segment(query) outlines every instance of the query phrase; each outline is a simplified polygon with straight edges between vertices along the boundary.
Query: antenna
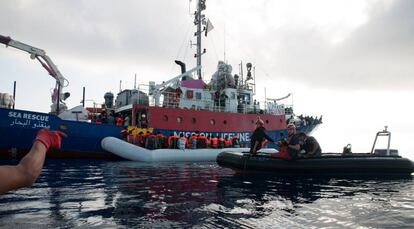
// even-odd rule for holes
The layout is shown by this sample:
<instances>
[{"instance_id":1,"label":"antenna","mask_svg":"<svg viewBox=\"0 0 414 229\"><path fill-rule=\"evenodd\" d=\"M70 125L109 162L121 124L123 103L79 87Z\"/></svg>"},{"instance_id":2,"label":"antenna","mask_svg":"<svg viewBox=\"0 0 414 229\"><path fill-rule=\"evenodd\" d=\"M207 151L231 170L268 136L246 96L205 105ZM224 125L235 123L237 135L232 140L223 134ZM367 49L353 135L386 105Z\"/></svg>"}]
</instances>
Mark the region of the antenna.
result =
<instances>
[{"instance_id":1,"label":"antenna","mask_svg":"<svg viewBox=\"0 0 414 229\"><path fill-rule=\"evenodd\" d=\"M226 28L224 24L224 62L226 62Z\"/></svg>"},{"instance_id":2,"label":"antenna","mask_svg":"<svg viewBox=\"0 0 414 229\"><path fill-rule=\"evenodd\" d=\"M122 82L122 80L120 80L119 88L119 92L123 91L122 90L121 88Z\"/></svg>"},{"instance_id":3,"label":"antenna","mask_svg":"<svg viewBox=\"0 0 414 229\"><path fill-rule=\"evenodd\" d=\"M206 30L205 26L203 30L202 29L202 24L206 25L205 16L206 15L201 14L202 11L206 9L205 0L198 0L197 5L197 10L194 15L195 15L195 18L194 23L197 27L197 33L196 31L195 35L197 38L197 44L196 42L197 48L197 54L196 52L195 56L197 59L197 67L200 67L197 71L198 79L202 79L201 69L201 57L206 51L205 49L201 50L201 40L202 32Z\"/></svg>"},{"instance_id":4,"label":"antenna","mask_svg":"<svg viewBox=\"0 0 414 229\"><path fill-rule=\"evenodd\" d=\"M137 76L135 72L134 83L134 89L136 89L136 82Z\"/></svg>"},{"instance_id":5,"label":"antenna","mask_svg":"<svg viewBox=\"0 0 414 229\"><path fill-rule=\"evenodd\" d=\"M256 77L255 66L253 66L253 73L254 87L254 95L256 95Z\"/></svg>"},{"instance_id":6,"label":"antenna","mask_svg":"<svg viewBox=\"0 0 414 229\"><path fill-rule=\"evenodd\" d=\"M241 85L245 84L243 82L243 63L241 60L240 65L240 73L241 81L240 79Z\"/></svg>"}]
</instances>

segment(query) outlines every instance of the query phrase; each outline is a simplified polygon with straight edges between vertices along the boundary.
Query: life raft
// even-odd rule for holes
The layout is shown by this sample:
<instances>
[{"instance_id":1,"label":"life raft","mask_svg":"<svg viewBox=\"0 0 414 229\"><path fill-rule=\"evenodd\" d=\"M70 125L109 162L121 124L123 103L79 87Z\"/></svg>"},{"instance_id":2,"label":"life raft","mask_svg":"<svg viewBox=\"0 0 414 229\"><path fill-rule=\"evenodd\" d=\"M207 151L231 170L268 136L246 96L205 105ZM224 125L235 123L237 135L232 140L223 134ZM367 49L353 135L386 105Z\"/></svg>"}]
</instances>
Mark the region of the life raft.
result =
<instances>
[{"instance_id":1,"label":"life raft","mask_svg":"<svg viewBox=\"0 0 414 229\"><path fill-rule=\"evenodd\" d=\"M248 148L211 148L189 149L159 149L151 150L141 147L135 145L114 137L106 137L101 141L101 145L103 149L121 157L128 160L146 162L179 162L183 161L192 162L202 162L215 161L218 154L225 151L232 151L239 152L248 151ZM265 153L274 153L278 151L275 149L268 148L266 149L262 149L258 152Z\"/></svg>"}]
</instances>

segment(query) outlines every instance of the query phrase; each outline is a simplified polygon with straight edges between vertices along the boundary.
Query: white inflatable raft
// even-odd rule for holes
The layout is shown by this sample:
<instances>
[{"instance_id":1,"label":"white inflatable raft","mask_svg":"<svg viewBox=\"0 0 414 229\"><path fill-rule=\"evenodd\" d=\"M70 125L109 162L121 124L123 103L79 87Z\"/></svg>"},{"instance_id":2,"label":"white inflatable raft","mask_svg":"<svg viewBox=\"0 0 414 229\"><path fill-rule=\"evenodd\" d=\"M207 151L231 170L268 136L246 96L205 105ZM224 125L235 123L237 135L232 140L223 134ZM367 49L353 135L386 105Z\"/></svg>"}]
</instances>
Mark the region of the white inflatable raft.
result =
<instances>
[{"instance_id":1,"label":"white inflatable raft","mask_svg":"<svg viewBox=\"0 0 414 229\"><path fill-rule=\"evenodd\" d=\"M215 149L211 148L197 149L163 149L149 150L129 143L120 139L113 137L105 137L101 142L102 148L108 151L125 159L134 161L151 162L155 162L194 161L192 162L199 161L216 161L216 158L219 153L227 151L238 152L248 152L250 148L227 148ZM277 149L266 148L261 150L258 152L268 153L272 153L277 152Z\"/></svg>"}]
</instances>

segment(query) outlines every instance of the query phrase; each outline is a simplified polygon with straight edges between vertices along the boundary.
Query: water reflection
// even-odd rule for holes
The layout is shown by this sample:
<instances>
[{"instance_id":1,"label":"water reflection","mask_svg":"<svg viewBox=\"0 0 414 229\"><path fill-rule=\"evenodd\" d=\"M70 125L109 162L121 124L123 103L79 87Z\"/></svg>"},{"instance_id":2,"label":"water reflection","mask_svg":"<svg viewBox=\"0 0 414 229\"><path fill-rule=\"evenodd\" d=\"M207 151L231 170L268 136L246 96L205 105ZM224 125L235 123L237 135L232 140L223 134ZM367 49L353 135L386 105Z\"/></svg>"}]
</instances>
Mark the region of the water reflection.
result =
<instances>
[{"instance_id":1,"label":"water reflection","mask_svg":"<svg viewBox=\"0 0 414 229\"><path fill-rule=\"evenodd\" d=\"M155 223L160 223L164 226L179 226L190 225L198 219L192 217L192 212L197 208L203 205L213 202L221 202L224 196L217 194L217 182L220 174L216 167L209 164L153 164L123 163L119 172L119 177L122 177L125 182L118 182L118 198L116 202L113 217L123 225L132 225L149 226Z\"/></svg>"},{"instance_id":2,"label":"water reflection","mask_svg":"<svg viewBox=\"0 0 414 229\"><path fill-rule=\"evenodd\" d=\"M406 196L411 194L414 189L414 185L411 178L388 177L384 178L372 177L357 178L353 177L338 177L334 178L326 177L292 176L288 177L265 174L237 174L220 178L218 185L225 197L225 201L220 205L221 213L225 214L225 218L244 218L243 225L258 225L265 227L278 225L282 227L299 227L303 225L319 227L341 226L354 227L362 226L355 222L355 218L363 218L366 222L364 226L377 225L378 221L365 218L367 209L375 210L374 217L382 216L381 211L387 211L384 206L390 207L390 201L396 198L395 202L406 201ZM413 214L414 201L407 201L406 205ZM344 215L349 217L343 218L338 217L338 213ZM288 222L293 222L293 224L284 224ZM406 226L404 219L402 225ZM217 225L223 222L217 221Z\"/></svg>"},{"instance_id":3,"label":"water reflection","mask_svg":"<svg viewBox=\"0 0 414 229\"><path fill-rule=\"evenodd\" d=\"M66 228L92 226L114 228L112 227L163 228L170 227L186 228L190 227L203 228L259 228L290 227L299 228L303 226L307 228L318 227L376 227L379 221L383 227L401 227L414 226L414 183L411 179L382 179L374 178L364 179L319 177L284 177L265 174L235 174L232 170L219 167L214 163L202 163L150 164L119 161L113 162L94 160L48 160L39 179L32 188L22 189L0 196L0 227L40 228L55 227ZM386 221L382 217L387 214Z\"/></svg>"}]
</instances>

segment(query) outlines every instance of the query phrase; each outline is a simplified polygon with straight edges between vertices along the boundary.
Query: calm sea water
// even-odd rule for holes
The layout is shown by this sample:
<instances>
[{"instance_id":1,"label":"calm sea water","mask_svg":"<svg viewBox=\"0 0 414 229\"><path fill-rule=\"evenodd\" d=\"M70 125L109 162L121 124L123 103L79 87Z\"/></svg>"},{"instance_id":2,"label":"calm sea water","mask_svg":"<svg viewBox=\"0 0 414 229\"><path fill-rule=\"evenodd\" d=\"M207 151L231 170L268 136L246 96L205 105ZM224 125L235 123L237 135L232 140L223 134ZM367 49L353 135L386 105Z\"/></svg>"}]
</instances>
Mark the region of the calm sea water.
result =
<instances>
[{"instance_id":1,"label":"calm sea water","mask_svg":"<svg viewBox=\"0 0 414 229\"><path fill-rule=\"evenodd\" d=\"M381 178L328 178L295 177L285 178L261 174L235 174L232 170L220 167L215 163L167 163L151 164L121 161L89 160L66 160L48 159L38 181L30 188L26 188L0 195L0 228L72 228L76 227L119 228L322 228L414 228L414 181L410 178L397 179ZM0 161L0 165L13 161Z\"/></svg>"}]
</instances>

